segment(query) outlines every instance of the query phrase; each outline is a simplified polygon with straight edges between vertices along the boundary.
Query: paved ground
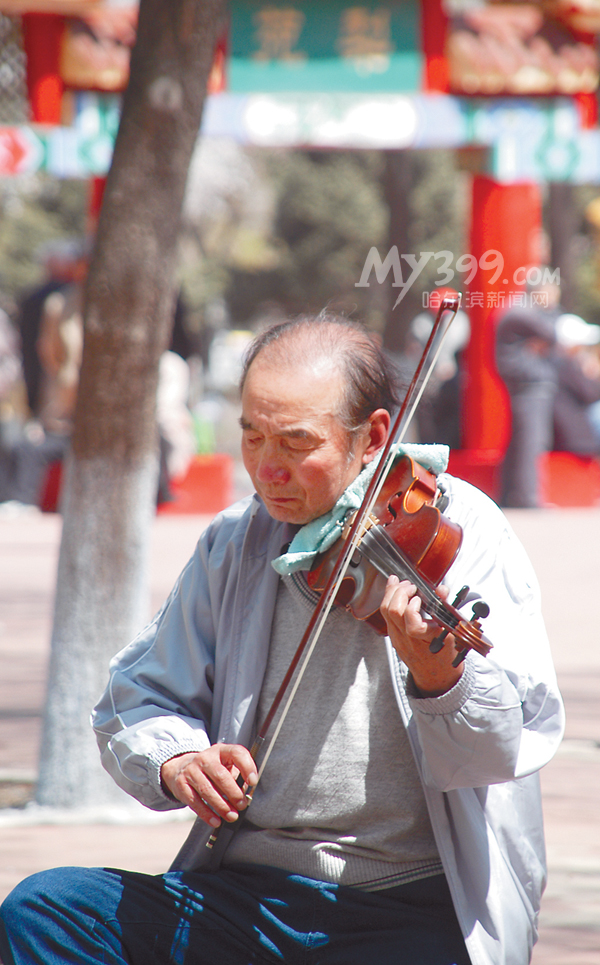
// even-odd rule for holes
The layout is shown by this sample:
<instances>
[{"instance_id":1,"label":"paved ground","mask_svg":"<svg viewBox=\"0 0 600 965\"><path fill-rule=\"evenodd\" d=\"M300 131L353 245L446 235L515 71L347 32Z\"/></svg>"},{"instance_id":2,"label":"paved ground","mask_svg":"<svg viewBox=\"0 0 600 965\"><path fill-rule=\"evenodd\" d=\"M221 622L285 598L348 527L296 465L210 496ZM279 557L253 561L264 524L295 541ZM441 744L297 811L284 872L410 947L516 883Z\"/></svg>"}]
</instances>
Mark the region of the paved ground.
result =
<instances>
[{"instance_id":1,"label":"paved ground","mask_svg":"<svg viewBox=\"0 0 600 965\"><path fill-rule=\"evenodd\" d=\"M545 615L568 712L567 735L560 752L542 774L550 878L542 908L541 937L534 954L533 965L598 965L600 954L600 638L594 608L600 571L600 509L513 511L508 514L535 564L542 587ZM37 819L13 821L14 810L6 807L26 798L36 773L56 562L60 535L60 518L52 515L0 520L0 809L0 898L30 872L59 864L114 865L152 872L164 871L188 831L187 821L149 823L140 816L133 825L41 823ZM161 516L154 523L152 585L154 606L160 605L207 520L201 517Z\"/></svg>"}]
</instances>

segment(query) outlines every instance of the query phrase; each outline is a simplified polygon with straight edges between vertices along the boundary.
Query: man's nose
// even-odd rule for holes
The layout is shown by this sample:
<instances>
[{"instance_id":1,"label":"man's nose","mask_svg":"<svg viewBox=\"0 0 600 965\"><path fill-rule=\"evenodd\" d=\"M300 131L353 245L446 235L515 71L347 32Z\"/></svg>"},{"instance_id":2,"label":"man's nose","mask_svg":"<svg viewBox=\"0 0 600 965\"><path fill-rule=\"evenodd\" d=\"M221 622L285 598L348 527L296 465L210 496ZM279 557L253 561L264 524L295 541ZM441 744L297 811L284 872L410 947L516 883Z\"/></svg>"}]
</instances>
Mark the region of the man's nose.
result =
<instances>
[{"instance_id":1,"label":"man's nose","mask_svg":"<svg viewBox=\"0 0 600 965\"><path fill-rule=\"evenodd\" d=\"M258 479L264 483L286 483L290 477L289 471L277 447L266 445L261 454L257 469Z\"/></svg>"}]
</instances>

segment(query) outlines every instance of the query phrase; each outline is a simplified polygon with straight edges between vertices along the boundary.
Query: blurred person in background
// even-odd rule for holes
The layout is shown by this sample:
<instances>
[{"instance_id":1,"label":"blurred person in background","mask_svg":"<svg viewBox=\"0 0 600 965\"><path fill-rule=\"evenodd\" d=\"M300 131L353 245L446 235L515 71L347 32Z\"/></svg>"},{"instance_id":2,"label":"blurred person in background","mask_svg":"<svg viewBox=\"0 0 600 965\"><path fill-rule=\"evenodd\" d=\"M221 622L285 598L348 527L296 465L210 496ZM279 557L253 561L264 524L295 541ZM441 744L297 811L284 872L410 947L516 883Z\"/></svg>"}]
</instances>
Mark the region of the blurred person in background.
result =
<instances>
[{"instance_id":1,"label":"blurred person in background","mask_svg":"<svg viewBox=\"0 0 600 965\"><path fill-rule=\"evenodd\" d=\"M567 452L583 456L596 456L600 451L600 437L594 424L593 405L600 403L600 360L597 349L600 338L600 327L586 323L581 317L571 314L562 314L556 322L557 347L554 357L557 374L557 389L554 401L554 435L553 450Z\"/></svg>"},{"instance_id":2,"label":"blurred person in background","mask_svg":"<svg viewBox=\"0 0 600 965\"><path fill-rule=\"evenodd\" d=\"M6 312L0 309L0 503L7 498L10 475L10 462L5 454L9 452L13 441L18 437L23 400L20 396L23 383L19 340L17 332Z\"/></svg>"},{"instance_id":3,"label":"blurred person in background","mask_svg":"<svg viewBox=\"0 0 600 965\"><path fill-rule=\"evenodd\" d=\"M8 515L39 509L48 467L53 463L62 463L69 447L78 386L83 343L82 286L87 264L83 243L78 244L53 250L49 263L55 273L49 282L23 302L19 318L22 344L23 364L30 418L25 423L19 436L4 447L3 458L5 480L0 513ZM32 348L37 364L33 364Z\"/></svg>"},{"instance_id":4,"label":"blurred person in background","mask_svg":"<svg viewBox=\"0 0 600 965\"><path fill-rule=\"evenodd\" d=\"M157 502L169 502L173 497L170 482L185 477L196 448L193 419L188 404L190 388L190 370L187 361L177 352L167 351L160 357L156 414L160 445L160 465Z\"/></svg>"},{"instance_id":5,"label":"blurred person in background","mask_svg":"<svg viewBox=\"0 0 600 965\"><path fill-rule=\"evenodd\" d=\"M40 285L25 294L19 305L17 317L17 327L20 334L23 370L27 394L27 399L31 417L38 418L41 381L43 376L42 363L39 356L37 346L44 309L48 296L83 280L87 266L85 242L81 239L64 239L48 243L41 248L39 255L45 274L45 279Z\"/></svg>"},{"instance_id":6,"label":"blurred person in background","mask_svg":"<svg viewBox=\"0 0 600 965\"><path fill-rule=\"evenodd\" d=\"M496 360L498 371L508 390L511 406L511 435L502 466L502 485L500 502L502 506L516 508L534 508L540 506L538 467L539 456L552 447L554 402L557 386L557 374L553 354L556 337L555 328L560 292L556 286L550 285L543 290L538 288L528 291L526 305L512 307L499 318L496 333Z\"/></svg>"}]
</instances>

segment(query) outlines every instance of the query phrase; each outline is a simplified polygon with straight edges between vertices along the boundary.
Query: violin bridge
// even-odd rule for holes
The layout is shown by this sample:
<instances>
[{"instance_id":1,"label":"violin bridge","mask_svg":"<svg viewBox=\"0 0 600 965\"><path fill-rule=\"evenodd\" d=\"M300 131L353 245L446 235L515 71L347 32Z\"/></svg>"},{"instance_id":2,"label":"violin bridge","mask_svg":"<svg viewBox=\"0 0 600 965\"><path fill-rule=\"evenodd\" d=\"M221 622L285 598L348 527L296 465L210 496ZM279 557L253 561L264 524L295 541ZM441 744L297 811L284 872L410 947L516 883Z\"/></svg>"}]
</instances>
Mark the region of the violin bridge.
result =
<instances>
[{"instance_id":1,"label":"violin bridge","mask_svg":"<svg viewBox=\"0 0 600 965\"><path fill-rule=\"evenodd\" d=\"M360 542L366 533L375 526L380 526L380 521L372 512L362 523L355 535L357 542ZM347 517L344 528L342 532L342 538L345 539L348 537L349 533L357 514L355 511Z\"/></svg>"}]
</instances>

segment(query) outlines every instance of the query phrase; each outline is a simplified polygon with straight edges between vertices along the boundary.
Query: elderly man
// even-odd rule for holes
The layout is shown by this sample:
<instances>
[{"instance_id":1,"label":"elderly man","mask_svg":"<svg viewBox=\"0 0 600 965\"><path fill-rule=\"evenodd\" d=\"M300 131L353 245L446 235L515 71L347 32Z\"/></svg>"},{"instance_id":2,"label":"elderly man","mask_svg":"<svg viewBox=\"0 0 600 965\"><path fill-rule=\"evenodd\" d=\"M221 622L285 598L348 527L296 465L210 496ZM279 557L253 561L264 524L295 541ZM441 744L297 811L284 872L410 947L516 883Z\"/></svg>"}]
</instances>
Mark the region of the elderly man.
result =
<instances>
[{"instance_id":1,"label":"elderly man","mask_svg":"<svg viewBox=\"0 0 600 965\"><path fill-rule=\"evenodd\" d=\"M479 491L442 471L445 449L422 447L421 457L435 473L446 515L463 529L462 547L445 580L452 595L466 584L492 608L485 630L494 647L487 658L472 651L459 663L452 636L437 654L428 647L440 628L422 613L414 584L391 576L380 606L389 632L385 639L341 606L331 611L257 785L257 764L247 749L269 709L316 603L306 575L314 551L334 535L385 442L396 400L385 357L361 326L326 315L282 323L256 338L242 378L242 452L257 494L222 513L208 527L160 614L112 663L109 687L93 714L105 766L122 787L152 809L190 806L198 819L170 872L155 877L108 869L59 869L34 876L18 886L2 908L6 931L0 945L5 965L50 962L212 965L285 962L317 965L524 965L531 955L546 869L537 771L551 758L562 736L563 716L531 566L500 510Z\"/></svg>"}]
</instances>

